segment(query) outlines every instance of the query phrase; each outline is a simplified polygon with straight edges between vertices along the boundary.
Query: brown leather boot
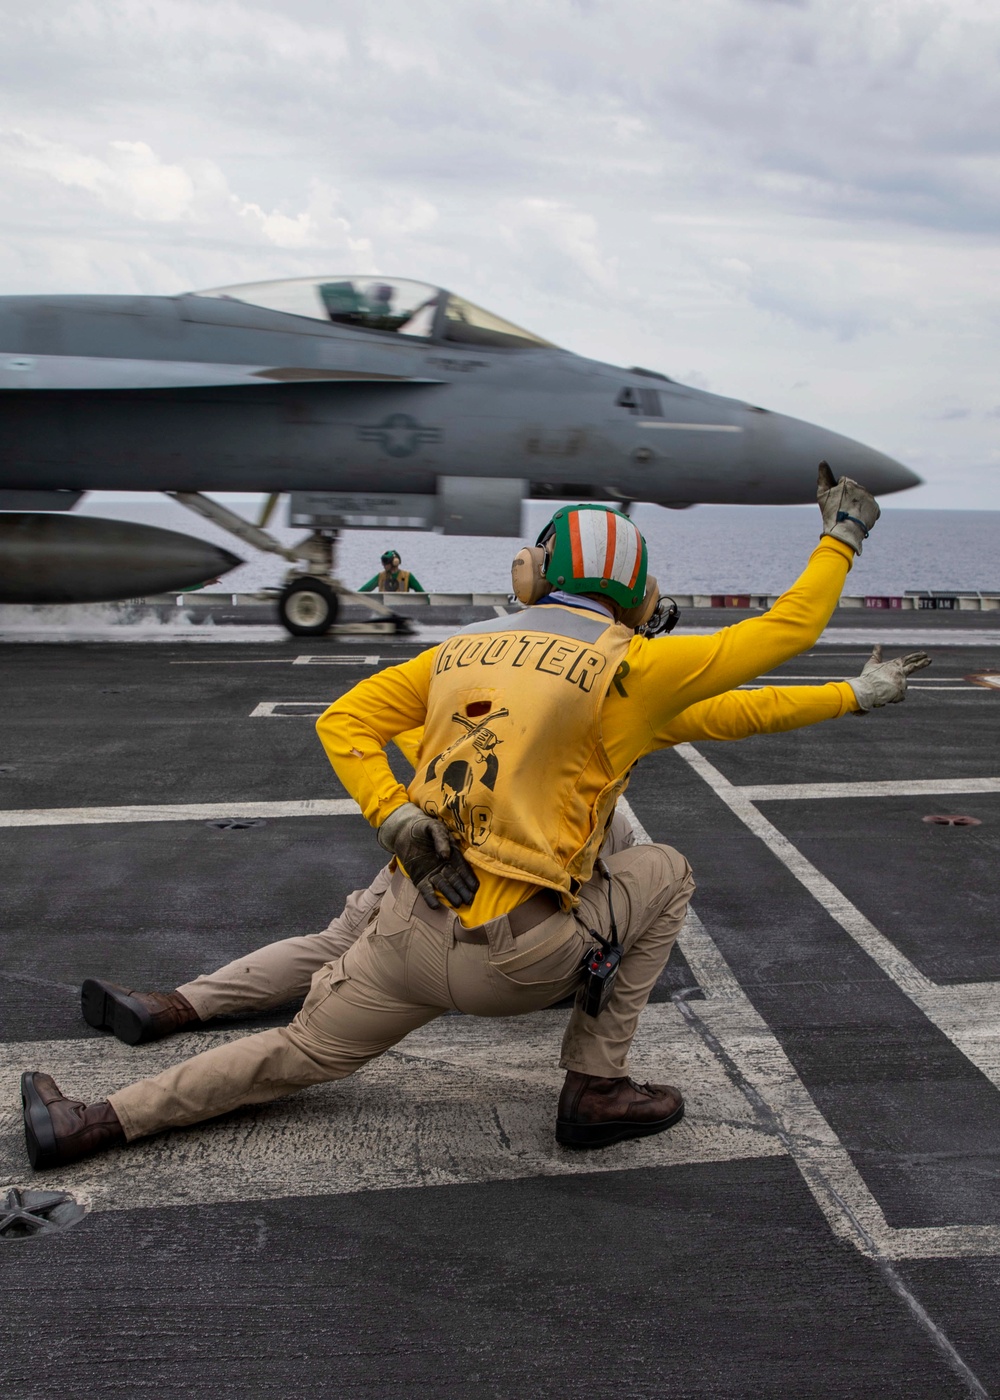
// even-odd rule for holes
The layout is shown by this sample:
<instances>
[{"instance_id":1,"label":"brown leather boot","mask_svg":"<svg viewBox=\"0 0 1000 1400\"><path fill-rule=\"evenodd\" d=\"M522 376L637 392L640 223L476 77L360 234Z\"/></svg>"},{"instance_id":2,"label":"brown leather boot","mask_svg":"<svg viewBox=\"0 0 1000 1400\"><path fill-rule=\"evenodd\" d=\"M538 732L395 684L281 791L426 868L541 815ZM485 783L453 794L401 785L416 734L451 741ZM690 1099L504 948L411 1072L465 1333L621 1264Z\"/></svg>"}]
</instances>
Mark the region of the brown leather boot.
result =
<instances>
[{"instance_id":1,"label":"brown leather boot","mask_svg":"<svg viewBox=\"0 0 1000 1400\"><path fill-rule=\"evenodd\" d=\"M587 1075L571 1070L566 1075L557 1110L556 1139L563 1146L579 1148L600 1148L630 1138L655 1134L671 1127L684 1116L684 1103L680 1090L670 1085L637 1084L630 1078L607 1078Z\"/></svg>"},{"instance_id":2,"label":"brown leather boot","mask_svg":"<svg viewBox=\"0 0 1000 1400\"><path fill-rule=\"evenodd\" d=\"M125 1043L133 1045L160 1039L175 1033L190 1023L200 1021L198 1014L186 999L177 991L166 993L136 991L96 979L85 979L81 991L81 1009L85 1021L95 1028L109 1031Z\"/></svg>"},{"instance_id":3,"label":"brown leather boot","mask_svg":"<svg viewBox=\"0 0 1000 1400\"><path fill-rule=\"evenodd\" d=\"M65 1097L50 1076L41 1072L25 1072L20 1080L27 1151L33 1168L39 1170L61 1166L127 1141L122 1126L108 1101L103 1101L90 1105Z\"/></svg>"}]
</instances>

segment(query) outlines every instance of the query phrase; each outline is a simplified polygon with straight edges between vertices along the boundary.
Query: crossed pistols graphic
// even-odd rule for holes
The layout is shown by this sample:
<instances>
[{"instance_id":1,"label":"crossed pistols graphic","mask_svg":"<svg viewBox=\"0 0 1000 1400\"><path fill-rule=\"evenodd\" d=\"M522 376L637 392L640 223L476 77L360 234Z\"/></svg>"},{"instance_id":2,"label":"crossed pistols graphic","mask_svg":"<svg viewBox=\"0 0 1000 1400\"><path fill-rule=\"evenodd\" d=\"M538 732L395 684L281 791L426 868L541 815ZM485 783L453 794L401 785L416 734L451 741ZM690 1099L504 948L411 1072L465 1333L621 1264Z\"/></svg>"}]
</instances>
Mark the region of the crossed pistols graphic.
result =
<instances>
[{"instance_id":1,"label":"crossed pistols graphic","mask_svg":"<svg viewBox=\"0 0 1000 1400\"><path fill-rule=\"evenodd\" d=\"M491 721L510 715L508 708L503 708L475 723L459 713L453 713L451 720L465 727L466 733L458 738L430 762L427 771L427 781L434 781L439 764L466 738L472 738L477 757L477 762L485 764L485 773L480 776L483 785L493 791L499 769L499 764L494 750L498 744L503 742L492 729L487 727L487 718Z\"/></svg>"}]
</instances>

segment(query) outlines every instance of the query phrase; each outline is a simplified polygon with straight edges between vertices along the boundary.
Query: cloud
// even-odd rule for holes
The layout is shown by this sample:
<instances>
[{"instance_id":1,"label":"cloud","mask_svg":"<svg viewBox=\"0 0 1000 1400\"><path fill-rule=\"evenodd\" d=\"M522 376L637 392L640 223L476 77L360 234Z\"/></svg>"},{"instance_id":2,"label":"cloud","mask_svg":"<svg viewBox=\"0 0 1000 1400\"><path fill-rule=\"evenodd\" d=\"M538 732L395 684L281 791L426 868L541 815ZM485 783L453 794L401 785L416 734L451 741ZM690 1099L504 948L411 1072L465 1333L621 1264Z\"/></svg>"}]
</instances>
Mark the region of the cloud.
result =
<instances>
[{"instance_id":1,"label":"cloud","mask_svg":"<svg viewBox=\"0 0 1000 1400\"><path fill-rule=\"evenodd\" d=\"M178 235L210 246L224 239L229 246L226 256L246 257L255 247L341 258L352 268L367 270L373 261L370 239L354 234L349 220L341 213L339 192L314 179L298 208L269 208L232 190L218 163L197 157L177 162L166 161L144 141L111 140L96 154L22 130L0 130L0 177L19 208L45 203L60 213L54 223L86 228L104 215L114 216L113 224L99 223L99 238L135 245L132 224L165 226L142 240L138 253L126 251L124 260L143 264L159 238L164 251ZM433 218L433 209L425 201L403 207L398 220L403 227L425 227ZM62 264L65 242L58 232L51 236ZM177 286L156 287L147 290L180 290Z\"/></svg>"},{"instance_id":2,"label":"cloud","mask_svg":"<svg viewBox=\"0 0 1000 1400\"><path fill-rule=\"evenodd\" d=\"M141 221L170 222L182 219L190 213L195 197L195 183L190 174L179 165L163 162L145 142L116 140L109 143L106 156L102 158L47 139L40 135L16 130L0 133L0 158L8 167L54 181L67 188L82 190L96 197L108 208Z\"/></svg>"},{"instance_id":3,"label":"cloud","mask_svg":"<svg viewBox=\"0 0 1000 1400\"><path fill-rule=\"evenodd\" d=\"M617 258L602 246L597 220L592 215L557 200L532 197L508 205L503 212L503 232L511 246L524 260L538 269L544 264L550 286L555 279L564 282L568 290L577 287L581 278L600 292L611 292L617 284Z\"/></svg>"}]
</instances>

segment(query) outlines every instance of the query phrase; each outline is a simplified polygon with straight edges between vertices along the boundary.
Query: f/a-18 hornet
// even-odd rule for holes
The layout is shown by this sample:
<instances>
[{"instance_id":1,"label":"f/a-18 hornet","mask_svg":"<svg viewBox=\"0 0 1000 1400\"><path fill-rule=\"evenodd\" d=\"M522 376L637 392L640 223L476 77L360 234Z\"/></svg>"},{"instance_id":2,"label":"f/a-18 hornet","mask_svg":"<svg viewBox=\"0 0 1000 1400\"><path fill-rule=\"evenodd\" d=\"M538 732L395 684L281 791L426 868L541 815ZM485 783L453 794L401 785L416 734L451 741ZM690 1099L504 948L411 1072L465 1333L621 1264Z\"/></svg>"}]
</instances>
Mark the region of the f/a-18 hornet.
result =
<instances>
[{"instance_id":1,"label":"f/a-18 hornet","mask_svg":"<svg viewBox=\"0 0 1000 1400\"><path fill-rule=\"evenodd\" d=\"M576 356L440 287L374 276L330 276L241 285L176 296L20 296L0 300L0 602L86 601L127 597L199 583L241 562L201 540L137 525L64 515L87 490L163 491L254 546L285 555L293 566L278 601L282 622L295 633L322 633L334 622L341 585L333 577L335 534L344 527L386 526L469 534L520 535L523 499L645 501L679 509L698 502L795 503L814 499L817 460L883 494L920 484L915 473L881 453L814 425L680 384L648 369L626 369ZM286 550L262 527L241 519L202 492L291 493L290 522L311 528L303 543Z\"/></svg>"}]
</instances>

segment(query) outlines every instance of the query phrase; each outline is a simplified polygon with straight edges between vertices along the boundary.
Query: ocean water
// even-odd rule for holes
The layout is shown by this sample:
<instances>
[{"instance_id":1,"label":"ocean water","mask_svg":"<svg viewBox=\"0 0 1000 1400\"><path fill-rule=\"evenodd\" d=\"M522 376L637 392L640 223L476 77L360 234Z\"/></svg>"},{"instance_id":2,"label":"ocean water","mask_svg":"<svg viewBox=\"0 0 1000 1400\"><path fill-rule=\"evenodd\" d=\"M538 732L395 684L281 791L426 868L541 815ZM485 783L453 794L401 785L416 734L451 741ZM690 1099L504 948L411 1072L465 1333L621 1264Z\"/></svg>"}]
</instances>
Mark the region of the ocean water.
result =
<instances>
[{"instance_id":1,"label":"ocean water","mask_svg":"<svg viewBox=\"0 0 1000 1400\"><path fill-rule=\"evenodd\" d=\"M647 538L651 570L664 590L682 593L779 592L796 579L820 533L817 507L697 506L681 512L639 505L633 516ZM1000 511L929 511L887 506L848 579L846 594L894 594L910 589L961 589L1000 593ZM510 562L519 544L509 538L444 536L426 532L357 530L343 532L338 543L338 576L356 588L378 570L381 551L392 546L429 592L508 591ZM211 591L247 592L281 583L287 565L281 558L257 553L198 516L162 496L123 499L84 498L76 513L133 520L210 539L248 560ZM551 506L532 502L525 509L525 539L533 539L551 512ZM227 496L227 505L255 519L260 498ZM302 538L305 532L272 524L273 532L286 544ZM285 503L280 504L275 520L287 519Z\"/></svg>"}]
</instances>

